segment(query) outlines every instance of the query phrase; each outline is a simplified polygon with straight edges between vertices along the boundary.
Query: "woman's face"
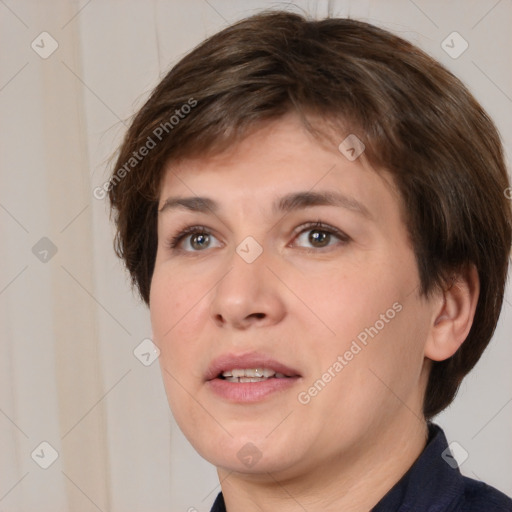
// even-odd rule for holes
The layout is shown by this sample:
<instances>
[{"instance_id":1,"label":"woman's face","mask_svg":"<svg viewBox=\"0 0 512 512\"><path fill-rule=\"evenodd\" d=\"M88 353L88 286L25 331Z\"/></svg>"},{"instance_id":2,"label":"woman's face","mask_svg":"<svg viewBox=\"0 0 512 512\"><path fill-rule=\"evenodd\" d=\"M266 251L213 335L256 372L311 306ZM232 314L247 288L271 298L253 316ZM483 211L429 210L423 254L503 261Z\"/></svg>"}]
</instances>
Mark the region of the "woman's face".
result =
<instances>
[{"instance_id":1,"label":"woman's face","mask_svg":"<svg viewBox=\"0 0 512 512\"><path fill-rule=\"evenodd\" d=\"M150 297L150 310L154 341L161 351L160 362L169 403L178 425L199 454L219 468L246 473L278 473L291 476L334 460L350 460L374 442L378 434L418 423L426 380L423 351L433 313L431 304L418 296L419 278L415 259L399 210L399 199L389 174L372 170L360 157L352 161L352 151L327 150L308 134L295 116L288 115L249 136L226 154L213 158L188 160L167 167L161 189L158 220L158 247ZM254 382L232 382L218 377L221 371L260 369L252 375L261 380L262 368L288 375ZM173 249L169 242L185 228L196 226L191 233L185 234ZM340 196L330 204L324 204L319 193ZM248 355L247 361L228 360ZM180 205L171 201L190 197Z\"/></svg>"}]
</instances>

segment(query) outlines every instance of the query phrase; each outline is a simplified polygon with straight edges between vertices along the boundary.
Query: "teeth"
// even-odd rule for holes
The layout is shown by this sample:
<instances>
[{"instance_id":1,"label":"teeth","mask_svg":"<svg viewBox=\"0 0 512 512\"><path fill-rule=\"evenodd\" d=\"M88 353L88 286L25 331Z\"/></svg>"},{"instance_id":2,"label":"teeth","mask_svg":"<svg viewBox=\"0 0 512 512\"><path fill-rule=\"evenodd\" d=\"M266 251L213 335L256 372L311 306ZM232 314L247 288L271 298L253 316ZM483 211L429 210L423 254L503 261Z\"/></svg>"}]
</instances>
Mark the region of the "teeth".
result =
<instances>
[{"instance_id":1,"label":"teeth","mask_svg":"<svg viewBox=\"0 0 512 512\"><path fill-rule=\"evenodd\" d=\"M257 368L255 369L234 369L229 371L225 371L222 373L223 377L236 377L263 378L261 377L268 378L274 376L280 376L284 377L284 374L279 374L274 371L270 369L264 368Z\"/></svg>"},{"instance_id":2,"label":"teeth","mask_svg":"<svg viewBox=\"0 0 512 512\"><path fill-rule=\"evenodd\" d=\"M261 382L273 377L227 377L223 380L225 380L229 382L244 383L249 382Z\"/></svg>"},{"instance_id":3,"label":"teeth","mask_svg":"<svg viewBox=\"0 0 512 512\"><path fill-rule=\"evenodd\" d=\"M235 369L228 371L223 372L222 375L228 382L260 382L268 379L273 377L278 378L287 378L284 374L265 368L260 368L258 369Z\"/></svg>"},{"instance_id":4,"label":"teeth","mask_svg":"<svg viewBox=\"0 0 512 512\"><path fill-rule=\"evenodd\" d=\"M254 378L250 377L240 377L238 378L236 377L225 379L231 382L238 382L242 383L251 382L260 382L268 379L269 378L257 377Z\"/></svg>"}]
</instances>

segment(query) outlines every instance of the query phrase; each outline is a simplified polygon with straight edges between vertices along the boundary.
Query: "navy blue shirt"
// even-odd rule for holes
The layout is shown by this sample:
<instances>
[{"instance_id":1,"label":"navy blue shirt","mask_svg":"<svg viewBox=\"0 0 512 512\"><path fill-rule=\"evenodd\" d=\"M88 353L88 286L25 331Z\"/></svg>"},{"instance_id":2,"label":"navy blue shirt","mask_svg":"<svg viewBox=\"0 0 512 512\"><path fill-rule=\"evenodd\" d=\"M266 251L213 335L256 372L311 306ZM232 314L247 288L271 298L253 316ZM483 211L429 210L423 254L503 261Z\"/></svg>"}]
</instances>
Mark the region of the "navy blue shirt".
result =
<instances>
[{"instance_id":1,"label":"navy blue shirt","mask_svg":"<svg viewBox=\"0 0 512 512\"><path fill-rule=\"evenodd\" d=\"M512 512L512 499L496 489L482 482L463 476L454 460L450 465L446 460L446 450L448 445L444 432L439 426L429 422L429 436L426 447L416 461L408 471L398 482L378 503L370 512ZM226 512L223 496L220 492L210 512Z\"/></svg>"}]
</instances>

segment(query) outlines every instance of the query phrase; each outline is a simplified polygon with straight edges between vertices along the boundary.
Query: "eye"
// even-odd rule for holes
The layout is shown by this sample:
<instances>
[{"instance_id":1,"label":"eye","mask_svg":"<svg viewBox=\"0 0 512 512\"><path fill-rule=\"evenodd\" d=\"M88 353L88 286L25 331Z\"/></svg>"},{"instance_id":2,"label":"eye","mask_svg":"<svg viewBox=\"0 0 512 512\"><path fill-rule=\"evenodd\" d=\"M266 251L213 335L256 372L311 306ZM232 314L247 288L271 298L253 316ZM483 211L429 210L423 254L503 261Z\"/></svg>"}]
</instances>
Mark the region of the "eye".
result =
<instances>
[{"instance_id":1,"label":"eye","mask_svg":"<svg viewBox=\"0 0 512 512\"><path fill-rule=\"evenodd\" d=\"M196 253L210 248L210 242L213 236L208 228L201 226L190 226L185 228L166 242L166 247L171 250ZM312 245L314 249L305 248L307 252L319 252L314 250L329 247L333 237L339 240L342 246L350 241L350 237L339 230L320 221L307 223L301 226L298 234L293 240L297 240L309 233L307 240ZM189 247L181 247L185 241Z\"/></svg>"},{"instance_id":2,"label":"eye","mask_svg":"<svg viewBox=\"0 0 512 512\"><path fill-rule=\"evenodd\" d=\"M170 249L177 250L179 245L182 245L182 241L187 241L192 250L187 248L183 249L186 252L199 252L209 247L209 243L212 236L207 227L201 226L189 226L182 230L178 234L167 241L166 246Z\"/></svg>"},{"instance_id":3,"label":"eye","mask_svg":"<svg viewBox=\"0 0 512 512\"><path fill-rule=\"evenodd\" d=\"M334 245L328 243L332 241L333 237L339 240L344 244L350 242L350 237L333 227L325 224L320 221L315 222L311 222L301 226L301 230L295 240L302 238L309 232L306 241L311 244L315 249L320 249ZM311 253L311 250L307 251Z\"/></svg>"}]
</instances>

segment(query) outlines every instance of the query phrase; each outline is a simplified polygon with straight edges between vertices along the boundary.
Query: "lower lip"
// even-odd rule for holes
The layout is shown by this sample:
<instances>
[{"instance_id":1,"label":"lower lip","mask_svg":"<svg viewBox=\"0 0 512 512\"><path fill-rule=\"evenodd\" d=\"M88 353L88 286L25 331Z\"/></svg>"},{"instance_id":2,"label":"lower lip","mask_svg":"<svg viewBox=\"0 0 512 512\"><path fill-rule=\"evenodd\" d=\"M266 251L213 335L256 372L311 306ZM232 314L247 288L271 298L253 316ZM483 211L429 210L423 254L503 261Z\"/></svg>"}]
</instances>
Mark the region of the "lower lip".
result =
<instances>
[{"instance_id":1,"label":"lower lip","mask_svg":"<svg viewBox=\"0 0 512 512\"><path fill-rule=\"evenodd\" d=\"M272 394L281 391L289 390L299 379L299 377L289 377L287 378L270 378L260 382L248 382L242 383L230 382L223 379L217 378L207 381L207 384L212 391L223 398L233 402L244 403L248 403L260 401Z\"/></svg>"}]
</instances>

